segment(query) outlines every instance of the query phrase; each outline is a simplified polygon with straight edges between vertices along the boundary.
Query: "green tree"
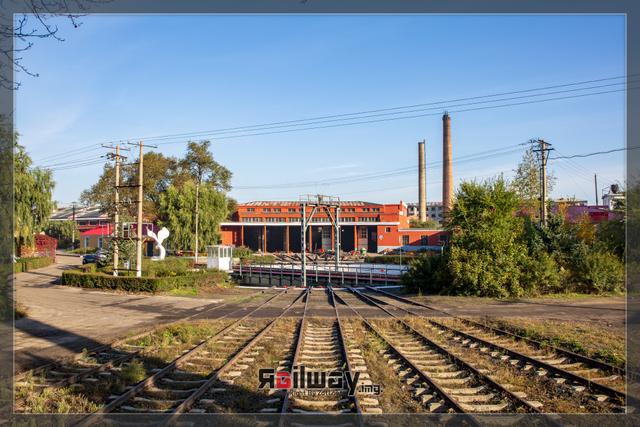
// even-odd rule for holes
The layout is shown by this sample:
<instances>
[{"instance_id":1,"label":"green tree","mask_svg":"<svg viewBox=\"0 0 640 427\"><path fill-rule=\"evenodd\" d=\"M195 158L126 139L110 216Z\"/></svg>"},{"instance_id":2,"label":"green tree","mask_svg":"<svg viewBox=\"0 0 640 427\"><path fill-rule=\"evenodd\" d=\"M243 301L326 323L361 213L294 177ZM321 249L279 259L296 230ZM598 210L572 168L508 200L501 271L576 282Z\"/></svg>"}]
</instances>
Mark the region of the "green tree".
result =
<instances>
[{"instance_id":1,"label":"green tree","mask_svg":"<svg viewBox=\"0 0 640 427\"><path fill-rule=\"evenodd\" d=\"M414 228L435 229L440 229L441 227L440 223L437 221L428 217L426 221L420 221L419 219L415 218L411 218L410 221L410 228Z\"/></svg>"},{"instance_id":2,"label":"green tree","mask_svg":"<svg viewBox=\"0 0 640 427\"><path fill-rule=\"evenodd\" d=\"M525 152L515 172L515 176L511 184L511 188L521 199L521 206L537 218L541 191L541 187L539 167L533 148L529 148ZM549 194L553 188L556 180L552 173L547 173L547 194Z\"/></svg>"},{"instance_id":3,"label":"green tree","mask_svg":"<svg viewBox=\"0 0 640 427\"><path fill-rule=\"evenodd\" d=\"M76 222L69 220L63 221L49 221L44 230L47 235L54 237L58 240L58 248L73 248L75 242L72 241L75 236L77 242L80 235L80 233Z\"/></svg>"},{"instance_id":4,"label":"green tree","mask_svg":"<svg viewBox=\"0 0 640 427\"><path fill-rule=\"evenodd\" d=\"M15 214L14 223L14 244L17 252L23 246L33 245L34 239L34 234L43 231L55 206L52 198L52 194L55 184L53 180L51 171L33 167L31 158L26 151L16 140L14 144L14 210Z\"/></svg>"},{"instance_id":5,"label":"green tree","mask_svg":"<svg viewBox=\"0 0 640 427\"><path fill-rule=\"evenodd\" d=\"M523 220L513 214L521 201L515 191L509 189L505 181L500 178L482 183L470 182L463 182L456 196L456 200L447 225L452 233L449 266L453 279L451 291L458 294L499 297L522 295L526 290L521 285L521 267L527 253L527 246L522 242Z\"/></svg>"},{"instance_id":6,"label":"green tree","mask_svg":"<svg viewBox=\"0 0 640 427\"><path fill-rule=\"evenodd\" d=\"M195 250L196 244L194 232L195 226L195 220L194 213L196 205L196 182L188 181L180 187L171 185L160 197L159 208L160 218L159 225L167 227L171 233L168 239L172 248ZM228 203L225 195L217 190L211 184L203 183L198 191L200 212L198 228L200 237L200 243L207 245L218 243L220 239L219 224L228 217Z\"/></svg>"},{"instance_id":7,"label":"green tree","mask_svg":"<svg viewBox=\"0 0 640 427\"><path fill-rule=\"evenodd\" d=\"M158 218L158 208L160 196L168 187L184 173L180 167L178 160L173 157L168 157L160 153L149 152L144 154L144 165L143 210L145 218L152 221ZM103 171L97 183L81 193L80 199L83 203L100 206L102 210L111 214L115 213L114 202L115 166L111 163L105 165ZM136 218L137 212L137 191L135 187L127 188L120 188L120 199L122 203L120 212L123 220ZM137 185L138 181L137 166L138 158L121 167L120 180L121 185Z\"/></svg>"},{"instance_id":8,"label":"green tree","mask_svg":"<svg viewBox=\"0 0 640 427\"><path fill-rule=\"evenodd\" d=\"M231 172L214 160L213 156L209 150L210 146L210 141L203 141L199 142L189 142L187 149L187 153L182 163L184 168L191 176L195 184L195 206L194 210L195 214L194 224L195 246L195 262L198 262L199 243L200 211L200 188L204 182L211 186L214 190L221 191L228 191L230 187Z\"/></svg>"}]
</instances>

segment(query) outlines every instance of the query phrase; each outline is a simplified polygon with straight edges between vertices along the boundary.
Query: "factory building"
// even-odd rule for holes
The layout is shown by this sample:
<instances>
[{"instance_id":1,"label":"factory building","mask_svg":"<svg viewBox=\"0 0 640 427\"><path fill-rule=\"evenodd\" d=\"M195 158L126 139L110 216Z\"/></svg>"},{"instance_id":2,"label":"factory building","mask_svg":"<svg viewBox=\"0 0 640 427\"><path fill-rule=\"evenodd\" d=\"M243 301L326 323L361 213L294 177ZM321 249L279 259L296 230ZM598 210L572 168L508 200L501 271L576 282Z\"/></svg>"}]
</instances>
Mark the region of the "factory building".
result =
<instances>
[{"instance_id":1,"label":"factory building","mask_svg":"<svg viewBox=\"0 0 640 427\"><path fill-rule=\"evenodd\" d=\"M346 252L364 249L368 252L379 253L400 248L404 250L438 249L448 241L447 231L409 228L407 205L403 202L396 204L382 204L359 201L341 201L340 205L339 221L341 236L341 250ZM221 223L222 243L226 245L245 246L255 251L270 252L299 252L301 248L301 209L299 201L255 201L238 205L237 211L233 215L231 221ZM307 234L307 247L309 251L330 251L335 249L335 238L329 216L324 212L319 212L313 215Z\"/></svg>"}]
</instances>

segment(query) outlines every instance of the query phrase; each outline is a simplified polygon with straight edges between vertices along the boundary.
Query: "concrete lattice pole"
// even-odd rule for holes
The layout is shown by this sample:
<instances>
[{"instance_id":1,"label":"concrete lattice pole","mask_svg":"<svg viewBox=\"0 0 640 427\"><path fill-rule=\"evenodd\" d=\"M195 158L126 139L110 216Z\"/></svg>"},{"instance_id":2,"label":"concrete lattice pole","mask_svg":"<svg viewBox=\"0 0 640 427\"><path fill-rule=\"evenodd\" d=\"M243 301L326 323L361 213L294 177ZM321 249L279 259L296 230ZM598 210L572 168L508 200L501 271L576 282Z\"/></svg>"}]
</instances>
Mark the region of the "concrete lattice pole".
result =
<instances>
[{"instance_id":1,"label":"concrete lattice pole","mask_svg":"<svg viewBox=\"0 0 640 427\"><path fill-rule=\"evenodd\" d=\"M418 143L419 179L419 220L423 222L426 221L427 216L426 209L426 165L425 144L424 140Z\"/></svg>"},{"instance_id":2,"label":"concrete lattice pole","mask_svg":"<svg viewBox=\"0 0 640 427\"><path fill-rule=\"evenodd\" d=\"M451 128L450 130L450 117L446 111L442 118L443 122L443 195L442 193L443 201L443 207L444 215L446 216L452 207L453 203L453 182L452 159Z\"/></svg>"}]
</instances>

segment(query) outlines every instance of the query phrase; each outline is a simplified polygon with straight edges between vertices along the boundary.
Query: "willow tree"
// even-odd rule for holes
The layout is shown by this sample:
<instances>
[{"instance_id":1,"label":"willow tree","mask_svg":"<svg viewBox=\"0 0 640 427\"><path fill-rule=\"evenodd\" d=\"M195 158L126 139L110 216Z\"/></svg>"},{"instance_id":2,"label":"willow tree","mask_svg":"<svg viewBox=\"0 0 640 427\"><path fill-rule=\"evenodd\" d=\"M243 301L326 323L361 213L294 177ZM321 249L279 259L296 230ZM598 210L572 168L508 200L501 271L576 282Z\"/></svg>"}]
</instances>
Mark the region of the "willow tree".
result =
<instances>
[{"instance_id":1,"label":"willow tree","mask_svg":"<svg viewBox=\"0 0 640 427\"><path fill-rule=\"evenodd\" d=\"M197 249L196 236L192 231L196 228L194 212L198 203L200 212L198 217L199 243L206 245L217 244L220 240L219 224L227 218L228 212L228 201L224 194L216 189L212 184L204 183L198 189L196 182L190 180L179 186L175 185L169 186L165 192L161 194L159 204L160 226L165 226L170 230L169 243L173 249L188 249L193 250Z\"/></svg>"},{"instance_id":2,"label":"willow tree","mask_svg":"<svg viewBox=\"0 0 640 427\"><path fill-rule=\"evenodd\" d=\"M32 161L24 148L15 141L14 146L14 242L16 252L23 246L28 246L34 244L34 234L43 231L55 206L52 198L52 194L55 184L53 180L51 171L32 166Z\"/></svg>"}]
</instances>

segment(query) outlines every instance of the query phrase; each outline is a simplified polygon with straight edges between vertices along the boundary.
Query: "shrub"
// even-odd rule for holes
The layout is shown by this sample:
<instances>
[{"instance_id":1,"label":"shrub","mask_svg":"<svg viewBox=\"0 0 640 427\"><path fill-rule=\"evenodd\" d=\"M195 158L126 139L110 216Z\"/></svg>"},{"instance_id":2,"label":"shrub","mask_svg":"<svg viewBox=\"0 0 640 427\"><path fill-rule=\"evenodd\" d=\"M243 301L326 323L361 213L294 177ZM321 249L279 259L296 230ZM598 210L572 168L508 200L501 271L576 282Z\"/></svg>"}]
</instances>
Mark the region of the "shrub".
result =
<instances>
[{"instance_id":1,"label":"shrub","mask_svg":"<svg viewBox=\"0 0 640 427\"><path fill-rule=\"evenodd\" d=\"M87 254L94 253L98 251L98 248L93 248L89 247L91 248L79 248L68 251L68 253L73 254Z\"/></svg>"},{"instance_id":2,"label":"shrub","mask_svg":"<svg viewBox=\"0 0 640 427\"><path fill-rule=\"evenodd\" d=\"M32 258L18 258L14 266L14 272L25 272L44 267L51 265L55 262L54 258L50 257L36 257Z\"/></svg>"},{"instance_id":3,"label":"shrub","mask_svg":"<svg viewBox=\"0 0 640 427\"><path fill-rule=\"evenodd\" d=\"M168 257L161 261L153 261L149 259L144 259L142 268L143 270L143 274L152 277L168 277L183 276L189 273L189 270L193 268L193 259L174 257Z\"/></svg>"},{"instance_id":4,"label":"shrub","mask_svg":"<svg viewBox=\"0 0 640 427\"><path fill-rule=\"evenodd\" d=\"M243 259L249 257L253 254L253 251L249 248L247 247L241 246L233 249L233 257Z\"/></svg>"},{"instance_id":5,"label":"shrub","mask_svg":"<svg viewBox=\"0 0 640 427\"><path fill-rule=\"evenodd\" d=\"M562 269L553 257L549 255L546 251L542 250L525 258L522 265L521 285L525 294L537 294L558 293L566 290L562 285Z\"/></svg>"},{"instance_id":6,"label":"shrub","mask_svg":"<svg viewBox=\"0 0 640 427\"><path fill-rule=\"evenodd\" d=\"M411 261L409 271L402 276L402 283L408 291L413 292L440 293L444 293L448 292L451 281L451 277L448 268L448 254L443 255L426 255L420 256Z\"/></svg>"},{"instance_id":7,"label":"shrub","mask_svg":"<svg viewBox=\"0 0 640 427\"><path fill-rule=\"evenodd\" d=\"M74 286L88 288L119 290L134 292L149 292L154 293L165 289L165 285L161 279L145 277L134 277L112 276L100 273L85 273L77 271L64 271L62 275L61 284L69 286Z\"/></svg>"},{"instance_id":8,"label":"shrub","mask_svg":"<svg viewBox=\"0 0 640 427\"><path fill-rule=\"evenodd\" d=\"M595 246L588 246L584 244L576 245L575 253L572 258L572 271L575 284L579 292L594 293L619 292L623 290L624 286L624 266L619 257L601 247Z\"/></svg>"},{"instance_id":9,"label":"shrub","mask_svg":"<svg viewBox=\"0 0 640 427\"><path fill-rule=\"evenodd\" d=\"M117 290L132 292L145 292L154 293L190 287L200 287L215 286L226 283L228 278L227 273L216 270L190 272L181 276L150 277L120 276L114 276L103 273L88 273L75 270L77 271L65 271L62 275L62 284L65 285L87 288Z\"/></svg>"}]
</instances>

